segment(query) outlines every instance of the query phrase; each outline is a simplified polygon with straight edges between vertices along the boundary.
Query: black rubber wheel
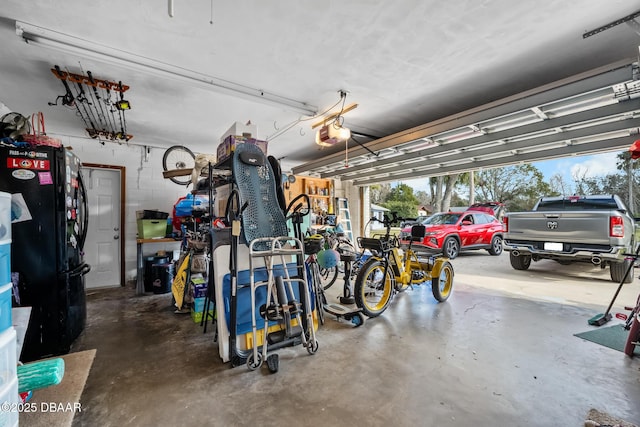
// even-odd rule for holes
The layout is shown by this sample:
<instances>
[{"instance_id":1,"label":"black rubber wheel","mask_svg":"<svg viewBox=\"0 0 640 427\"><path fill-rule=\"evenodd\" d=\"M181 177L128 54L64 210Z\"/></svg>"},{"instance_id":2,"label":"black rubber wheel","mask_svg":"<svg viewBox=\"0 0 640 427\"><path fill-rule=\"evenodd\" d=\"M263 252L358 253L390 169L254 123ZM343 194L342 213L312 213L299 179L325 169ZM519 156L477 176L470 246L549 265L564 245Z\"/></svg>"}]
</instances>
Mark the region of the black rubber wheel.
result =
<instances>
[{"instance_id":1,"label":"black rubber wheel","mask_svg":"<svg viewBox=\"0 0 640 427\"><path fill-rule=\"evenodd\" d=\"M446 257L450 259L454 259L459 255L460 249L460 243L455 237L451 236L446 238L443 244L443 252Z\"/></svg>"},{"instance_id":2,"label":"black rubber wheel","mask_svg":"<svg viewBox=\"0 0 640 427\"><path fill-rule=\"evenodd\" d=\"M279 369L279 355L277 354L272 354L268 356L267 357L267 366L270 373L277 373Z\"/></svg>"},{"instance_id":3,"label":"black rubber wheel","mask_svg":"<svg viewBox=\"0 0 640 427\"><path fill-rule=\"evenodd\" d=\"M257 353L257 359L254 363L254 355L252 352L248 357L246 362L247 366L250 371L253 371L257 369L262 365L263 361L262 353Z\"/></svg>"},{"instance_id":4,"label":"black rubber wheel","mask_svg":"<svg viewBox=\"0 0 640 427\"><path fill-rule=\"evenodd\" d=\"M516 256L510 251L510 263L513 268L517 270L526 270L530 267L531 261L531 255L520 255Z\"/></svg>"},{"instance_id":5,"label":"black rubber wheel","mask_svg":"<svg viewBox=\"0 0 640 427\"><path fill-rule=\"evenodd\" d=\"M307 349L308 353L312 355L314 355L317 351L319 347L319 344L317 340L315 339L311 340L313 341L308 342Z\"/></svg>"},{"instance_id":6,"label":"black rubber wheel","mask_svg":"<svg viewBox=\"0 0 640 427\"><path fill-rule=\"evenodd\" d=\"M625 283L632 283L634 278L634 273L633 260L626 260L621 263L610 263L610 277L613 282L620 283L623 279L628 268L630 267L631 269L624 282Z\"/></svg>"},{"instance_id":7,"label":"black rubber wheel","mask_svg":"<svg viewBox=\"0 0 640 427\"><path fill-rule=\"evenodd\" d=\"M315 295L315 307L317 314L320 325L324 325L324 311L323 306L325 301L323 300L325 299L322 287L321 275L319 269L319 267L316 262L312 263L310 268L312 277L313 285L313 291Z\"/></svg>"},{"instance_id":8,"label":"black rubber wheel","mask_svg":"<svg viewBox=\"0 0 640 427\"><path fill-rule=\"evenodd\" d=\"M195 155L191 150L184 146L177 145L169 148L164 152L163 159L163 171L186 169L192 169L195 165ZM168 178L173 182L180 185L187 185L191 183L191 174L188 175Z\"/></svg>"},{"instance_id":9,"label":"black rubber wheel","mask_svg":"<svg viewBox=\"0 0 640 427\"><path fill-rule=\"evenodd\" d=\"M330 268L320 268L319 273L321 284L324 290L329 289L336 281L339 274L339 270L337 266Z\"/></svg>"},{"instance_id":10,"label":"black rubber wheel","mask_svg":"<svg viewBox=\"0 0 640 427\"><path fill-rule=\"evenodd\" d=\"M370 258L365 263L360 270L356 278L354 285L354 296L356 305L360 308L365 315L369 317L376 317L383 313L390 303L393 292L393 281L391 267L387 269L386 277L384 277L384 264L378 258Z\"/></svg>"},{"instance_id":11,"label":"black rubber wheel","mask_svg":"<svg viewBox=\"0 0 640 427\"><path fill-rule=\"evenodd\" d=\"M432 293L435 299L439 302L443 302L447 300L452 293L454 272L452 265L448 262L446 262L442 265L439 277L433 277L431 281Z\"/></svg>"},{"instance_id":12,"label":"black rubber wheel","mask_svg":"<svg viewBox=\"0 0 640 427\"><path fill-rule=\"evenodd\" d=\"M503 241L502 236L496 235L492 238L491 242L491 246L488 250L489 254L495 256L501 255L503 251Z\"/></svg>"}]
</instances>

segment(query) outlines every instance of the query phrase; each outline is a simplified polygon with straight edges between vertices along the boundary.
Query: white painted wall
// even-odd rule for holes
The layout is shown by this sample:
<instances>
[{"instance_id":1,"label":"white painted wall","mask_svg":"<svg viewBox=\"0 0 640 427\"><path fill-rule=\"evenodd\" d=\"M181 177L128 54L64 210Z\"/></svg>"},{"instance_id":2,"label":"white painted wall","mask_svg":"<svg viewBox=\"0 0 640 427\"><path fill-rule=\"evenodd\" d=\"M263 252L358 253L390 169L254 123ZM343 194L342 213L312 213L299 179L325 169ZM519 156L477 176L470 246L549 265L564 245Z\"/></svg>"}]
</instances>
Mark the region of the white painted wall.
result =
<instances>
[{"instance_id":1,"label":"white painted wall","mask_svg":"<svg viewBox=\"0 0 640 427\"><path fill-rule=\"evenodd\" d=\"M163 177L162 159L164 152L164 148L151 148L145 159L145 148L138 145L121 145L111 142L101 145L97 140L64 136L60 137L64 145L72 148L83 163L92 163L126 167L125 232L125 253L124 257L125 279L128 281L136 279L136 240L137 234L136 211L146 209L156 209L172 214L173 206L180 197L186 195L188 191L186 187L178 185ZM179 248L179 244L155 244L145 244L143 252L151 254L164 249L169 251ZM144 144L139 140L136 144Z\"/></svg>"}]
</instances>

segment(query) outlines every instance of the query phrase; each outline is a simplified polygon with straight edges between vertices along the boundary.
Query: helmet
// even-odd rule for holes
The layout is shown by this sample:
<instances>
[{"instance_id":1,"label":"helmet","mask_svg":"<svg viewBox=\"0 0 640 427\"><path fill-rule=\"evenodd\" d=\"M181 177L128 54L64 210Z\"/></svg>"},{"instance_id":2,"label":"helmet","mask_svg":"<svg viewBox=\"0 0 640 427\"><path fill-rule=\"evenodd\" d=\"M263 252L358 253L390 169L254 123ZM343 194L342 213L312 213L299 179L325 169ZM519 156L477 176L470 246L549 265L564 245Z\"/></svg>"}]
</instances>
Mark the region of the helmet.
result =
<instances>
[{"instance_id":1,"label":"helmet","mask_svg":"<svg viewBox=\"0 0 640 427\"><path fill-rule=\"evenodd\" d=\"M313 235L309 236L304 239L304 251L306 255L316 254L323 249L324 245L324 237L318 234Z\"/></svg>"},{"instance_id":2,"label":"helmet","mask_svg":"<svg viewBox=\"0 0 640 427\"><path fill-rule=\"evenodd\" d=\"M339 252L333 249L325 249L318 252L317 257L317 262L321 268L328 269L333 268L337 266L340 259L340 255Z\"/></svg>"}]
</instances>

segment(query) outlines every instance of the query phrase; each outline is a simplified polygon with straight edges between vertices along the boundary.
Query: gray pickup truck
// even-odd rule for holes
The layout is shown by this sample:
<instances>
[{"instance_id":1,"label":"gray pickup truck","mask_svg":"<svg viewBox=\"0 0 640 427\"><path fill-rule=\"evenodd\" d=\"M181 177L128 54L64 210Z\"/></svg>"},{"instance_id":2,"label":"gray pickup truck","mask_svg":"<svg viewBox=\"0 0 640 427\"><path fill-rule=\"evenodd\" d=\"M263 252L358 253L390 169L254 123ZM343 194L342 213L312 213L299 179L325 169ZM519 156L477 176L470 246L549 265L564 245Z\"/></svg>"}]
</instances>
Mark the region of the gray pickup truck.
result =
<instances>
[{"instance_id":1,"label":"gray pickup truck","mask_svg":"<svg viewBox=\"0 0 640 427\"><path fill-rule=\"evenodd\" d=\"M515 270L527 270L532 260L551 259L563 264L569 264L575 262L588 262L603 268L610 266L611 281L622 282L629 264L634 262L623 254L633 253L635 246L635 220L621 199L616 195L593 195L595 196L541 197L531 212L513 212L505 215L504 222L506 231L504 235L504 249L510 253L510 263ZM625 281L629 283L633 281L633 265Z\"/></svg>"}]
</instances>

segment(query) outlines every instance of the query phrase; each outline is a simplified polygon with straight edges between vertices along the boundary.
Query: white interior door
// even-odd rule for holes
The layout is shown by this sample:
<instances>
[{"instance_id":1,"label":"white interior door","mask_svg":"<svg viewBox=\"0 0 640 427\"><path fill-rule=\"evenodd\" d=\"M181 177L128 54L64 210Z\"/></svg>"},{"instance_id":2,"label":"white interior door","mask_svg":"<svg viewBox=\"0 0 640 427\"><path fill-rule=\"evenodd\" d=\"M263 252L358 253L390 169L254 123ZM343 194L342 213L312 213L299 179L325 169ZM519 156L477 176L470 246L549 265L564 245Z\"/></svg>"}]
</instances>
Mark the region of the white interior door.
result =
<instances>
[{"instance_id":1,"label":"white interior door","mask_svg":"<svg viewBox=\"0 0 640 427\"><path fill-rule=\"evenodd\" d=\"M83 167L82 172L86 183L88 204L89 220L88 230L84 248L86 262L91 266L91 270L86 276L86 288L120 287L121 273L120 244L121 235L120 212L120 171L108 169L88 168Z\"/></svg>"}]
</instances>

